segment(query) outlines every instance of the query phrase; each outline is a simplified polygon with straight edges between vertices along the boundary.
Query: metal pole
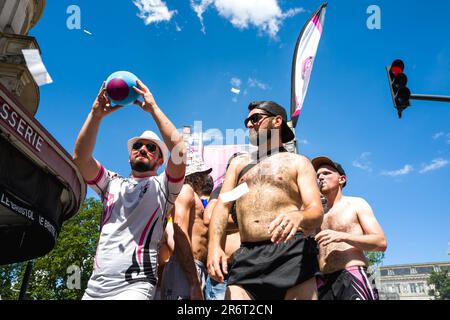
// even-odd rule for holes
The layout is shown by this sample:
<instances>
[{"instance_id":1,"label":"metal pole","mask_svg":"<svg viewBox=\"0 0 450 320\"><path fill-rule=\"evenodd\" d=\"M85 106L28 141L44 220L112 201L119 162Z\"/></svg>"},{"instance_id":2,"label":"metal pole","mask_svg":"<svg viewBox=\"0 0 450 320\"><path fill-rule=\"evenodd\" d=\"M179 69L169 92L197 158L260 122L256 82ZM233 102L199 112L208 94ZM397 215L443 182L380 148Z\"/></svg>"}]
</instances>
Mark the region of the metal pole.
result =
<instances>
[{"instance_id":1,"label":"metal pole","mask_svg":"<svg viewBox=\"0 0 450 320\"><path fill-rule=\"evenodd\" d=\"M291 141L285 144L286 149L290 152L292 153L299 154L299 150L297 144L297 140L295 128L294 129L292 121L288 121L288 123L287 123L290 129L293 131L294 135L294 140Z\"/></svg>"},{"instance_id":2,"label":"metal pole","mask_svg":"<svg viewBox=\"0 0 450 320\"><path fill-rule=\"evenodd\" d=\"M418 100L433 101L446 102L450 102L450 96L444 96L430 95L416 94L412 94L410 97L411 100Z\"/></svg>"},{"instance_id":3,"label":"metal pole","mask_svg":"<svg viewBox=\"0 0 450 320\"><path fill-rule=\"evenodd\" d=\"M19 295L19 300L25 300L27 288L28 288L29 282L32 272L33 264L33 260L29 260L31 261L28 261L27 265L23 279L20 292Z\"/></svg>"}]
</instances>

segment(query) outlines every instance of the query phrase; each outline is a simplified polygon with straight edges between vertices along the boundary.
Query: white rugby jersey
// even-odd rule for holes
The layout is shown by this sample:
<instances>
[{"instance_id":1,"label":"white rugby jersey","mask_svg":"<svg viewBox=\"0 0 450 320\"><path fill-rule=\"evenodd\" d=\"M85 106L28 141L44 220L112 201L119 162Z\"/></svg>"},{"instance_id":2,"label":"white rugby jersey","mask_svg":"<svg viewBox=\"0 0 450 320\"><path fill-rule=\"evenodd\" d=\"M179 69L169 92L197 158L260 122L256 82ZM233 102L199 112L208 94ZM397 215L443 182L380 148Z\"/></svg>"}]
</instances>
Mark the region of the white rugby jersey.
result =
<instances>
[{"instance_id":1,"label":"white rugby jersey","mask_svg":"<svg viewBox=\"0 0 450 320\"><path fill-rule=\"evenodd\" d=\"M159 246L165 227L168 213L181 189L185 178L175 179L170 177L166 171L158 176L139 178L134 177L124 178L113 172L107 170L102 166L98 175L93 181L87 182L94 191L98 193L102 200L104 209L101 221L101 231L95 259L94 271L88 283L86 294L93 298L102 298L114 296L128 289L146 290L150 296L155 296L153 291L157 281L157 266Z\"/></svg>"}]
</instances>

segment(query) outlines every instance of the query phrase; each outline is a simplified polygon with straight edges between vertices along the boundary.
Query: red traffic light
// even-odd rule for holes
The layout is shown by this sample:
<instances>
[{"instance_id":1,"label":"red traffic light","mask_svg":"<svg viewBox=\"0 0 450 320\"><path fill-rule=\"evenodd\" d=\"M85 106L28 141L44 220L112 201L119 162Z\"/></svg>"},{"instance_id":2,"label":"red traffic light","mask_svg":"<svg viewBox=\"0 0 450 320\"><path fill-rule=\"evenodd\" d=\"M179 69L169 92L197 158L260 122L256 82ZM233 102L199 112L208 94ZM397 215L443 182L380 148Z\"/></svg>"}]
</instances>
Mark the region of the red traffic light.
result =
<instances>
[{"instance_id":1,"label":"red traffic light","mask_svg":"<svg viewBox=\"0 0 450 320\"><path fill-rule=\"evenodd\" d=\"M391 65L390 72L394 77L398 75L399 74L403 73L404 69L404 64L402 60L396 59Z\"/></svg>"}]
</instances>

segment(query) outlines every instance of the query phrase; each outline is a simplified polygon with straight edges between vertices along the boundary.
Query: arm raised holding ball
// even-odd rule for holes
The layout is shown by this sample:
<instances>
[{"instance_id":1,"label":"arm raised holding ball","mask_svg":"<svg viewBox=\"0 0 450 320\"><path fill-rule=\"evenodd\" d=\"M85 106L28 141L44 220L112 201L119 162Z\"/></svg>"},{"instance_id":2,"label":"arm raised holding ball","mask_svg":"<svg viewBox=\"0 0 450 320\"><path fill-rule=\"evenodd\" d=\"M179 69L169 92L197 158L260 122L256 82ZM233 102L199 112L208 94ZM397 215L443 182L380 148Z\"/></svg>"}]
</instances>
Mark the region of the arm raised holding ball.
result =
<instances>
[{"instance_id":1,"label":"arm raised holding ball","mask_svg":"<svg viewBox=\"0 0 450 320\"><path fill-rule=\"evenodd\" d=\"M135 104L142 108L146 112L150 113L159 129L163 139L169 150L170 154L170 158L167 167L168 174L172 177L184 177L185 171L185 160L186 152L183 140L173 124L162 111L157 104L149 88L141 81L137 79L137 86L133 88L137 93L143 97L143 101L137 100L136 99Z\"/></svg>"},{"instance_id":2,"label":"arm raised holding ball","mask_svg":"<svg viewBox=\"0 0 450 320\"><path fill-rule=\"evenodd\" d=\"M85 181L91 181L96 177L100 169L100 164L93 156L93 152L97 136L101 121L104 117L123 107L119 105L112 107L111 102L106 93L105 82L104 82L93 104L90 112L76 140L73 155L74 161L81 173Z\"/></svg>"}]
</instances>

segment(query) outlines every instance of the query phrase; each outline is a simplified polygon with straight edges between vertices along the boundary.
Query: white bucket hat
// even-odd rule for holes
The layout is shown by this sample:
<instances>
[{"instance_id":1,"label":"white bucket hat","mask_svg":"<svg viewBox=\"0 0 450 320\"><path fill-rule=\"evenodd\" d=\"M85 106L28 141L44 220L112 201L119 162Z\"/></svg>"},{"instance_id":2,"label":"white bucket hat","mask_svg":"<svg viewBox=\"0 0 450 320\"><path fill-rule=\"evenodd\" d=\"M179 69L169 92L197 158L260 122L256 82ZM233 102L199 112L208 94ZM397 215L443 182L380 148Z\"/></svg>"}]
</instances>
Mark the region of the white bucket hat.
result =
<instances>
[{"instance_id":1,"label":"white bucket hat","mask_svg":"<svg viewBox=\"0 0 450 320\"><path fill-rule=\"evenodd\" d=\"M193 158L192 160L187 162L186 169L185 177L195 173L201 173L210 174L212 170L212 168L206 165L201 159L197 158Z\"/></svg>"},{"instance_id":2,"label":"white bucket hat","mask_svg":"<svg viewBox=\"0 0 450 320\"><path fill-rule=\"evenodd\" d=\"M162 154L162 156L164 163L167 161L168 148L167 147L163 141L158 137L158 135L151 131L147 130L142 133L140 137L134 137L129 140L128 141L128 151L130 155L131 153L133 144L138 141L141 140L147 140L151 141L157 145L160 149Z\"/></svg>"}]
</instances>

